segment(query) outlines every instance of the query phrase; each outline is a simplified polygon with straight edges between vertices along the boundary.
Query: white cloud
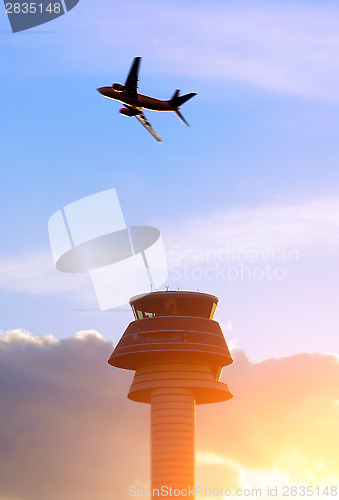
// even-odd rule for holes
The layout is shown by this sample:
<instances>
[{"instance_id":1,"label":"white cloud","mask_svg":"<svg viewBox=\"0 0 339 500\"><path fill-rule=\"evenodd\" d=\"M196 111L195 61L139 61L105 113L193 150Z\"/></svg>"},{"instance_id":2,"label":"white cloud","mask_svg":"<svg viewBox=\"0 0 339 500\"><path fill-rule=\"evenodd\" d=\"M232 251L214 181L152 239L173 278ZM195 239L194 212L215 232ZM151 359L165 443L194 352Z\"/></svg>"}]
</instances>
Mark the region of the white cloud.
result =
<instances>
[{"instance_id":1,"label":"white cloud","mask_svg":"<svg viewBox=\"0 0 339 500\"><path fill-rule=\"evenodd\" d=\"M268 205L251 208L243 208L221 211L204 216L182 220L179 226L174 227L165 223L159 228L164 236L169 264L180 264L195 265L199 262L204 263L214 261L239 261L255 257L257 262L269 262L273 261L294 262L306 254L328 255L339 250L339 199L329 199L307 200L299 203ZM0 287L4 290L34 294L46 294L71 292L73 296L77 295L81 301L90 304L95 304L95 297L90 280L86 274L70 274L59 272L54 268L51 257L47 252L25 255L0 258ZM231 329L230 323L226 328Z\"/></svg>"},{"instance_id":2,"label":"white cloud","mask_svg":"<svg viewBox=\"0 0 339 500\"><path fill-rule=\"evenodd\" d=\"M92 293L91 284L86 274L69 274L60 272L56 270L50 252L37 252L31 254L6 257L0 258L0 287L11 292L24 292L34 294L45 294L70 292L79 294L84 302L95 302L94 291Z\"/></svg>"},{"instance_id":3,"label":"white cloud","mask_svg":"<svg viewBox=\"0 0 339 500\"><path fill-rule=\"evenodd\" d=\"M257 252L257 257L266 260L283 258L298 261L300 251L321 255L337 252L339 247L339 199L329 199L307 200L299 203L268 205L251 208L243 208L221 211L204 216L183 220L179 227L169 227L165 230L169 261L175 262L208 261L219 255L212 250L220 251L227 250L234 258Z\"/></svg>"},{"instance_id":4,"label":"white cloud","mask_svg":"<svg viewBox=\"0 0 339 500\"><path fill-rule=\"evenodd\" d=\"M232 324L230 320L227 321L223 323L220 323L221 328L222 326L223 331L232 332L233 330L234 329Z\"/></svg>"},{"instance_id":5,"label":"white cloud","mask_svg":"<svg viewBox=\"0 0 339 500\"><path fill-rule=\"evenodd\" d=\"M208 452L209 453L203 452L197 452L196 458L197 464L209 465L213 466L214 465L221 465L230 468L234 469L239 472L242 470L241 466L235 462L228 458L222 455L218 455L214 453Z\"/></svg>"},{"instance_id":6,"label":"white cloud","mask_svg":"<svg viewBox=\"0 0 339 500\"><path fill-rule=\"evenodd\" d=\"M17 343L24 344L34 344L43 346L47 344L55 344L60 342L53 334L41 335L34 336L30 331L20 328L16 329L10 329L6 331L0 330L0 341L9 344L13 344ZM82 330L75 333L75 339L82 341L88 341L93 340L100 341L104 341L104 337L100 333L95 330Z\"/></svg>"},{"instance_id":7,"label":"white cloud","mask_svg":"<svg viewBox=\"0 0 339 500\"><path fill-rule=\"evenodd\" d=\"M78 338L80 340L94 339L99 340L104 340L104 338L100 333L95 330L87 330L83 331L78 331L76 334L76 338Z\"/></svg>"},{"instance_id":8,"label":"white cloud","mask_svg":"<svg viewBox=\"0 0 339 500\"><path fill-rule=\"evenodd\" d=\"M238 487L242 489L248 489L257 488L262 490L263 496L266 496L267 491L266 486L271 485L271 488L277 486L280 488L290 483L290 475L284 471L284 468L275 468L264 470L261 469L257 470L243 467L242 464L231 459L224 455L219 455L215 453L207 452L198 452L196 459L198 467L207 466L223 468L227 474L230 470L237 474ZM265 485L265 490L263 489L263 485Z\"/></svg>"},{"instance_id":9,"label":"white cloud","mask_svg":"<svg viewBox=\"0 0 339 500\"><path fill-rule=\"evenodd\" d=\"M58 341L52 334L40 336L34 336L28 331L24 329L18 328L20 329L12 329L5 332L0 330L0 341L7 343L19 342L25 344L33 344L44 345L50 343L57 343Z\"/></svg>"}]
</instances>

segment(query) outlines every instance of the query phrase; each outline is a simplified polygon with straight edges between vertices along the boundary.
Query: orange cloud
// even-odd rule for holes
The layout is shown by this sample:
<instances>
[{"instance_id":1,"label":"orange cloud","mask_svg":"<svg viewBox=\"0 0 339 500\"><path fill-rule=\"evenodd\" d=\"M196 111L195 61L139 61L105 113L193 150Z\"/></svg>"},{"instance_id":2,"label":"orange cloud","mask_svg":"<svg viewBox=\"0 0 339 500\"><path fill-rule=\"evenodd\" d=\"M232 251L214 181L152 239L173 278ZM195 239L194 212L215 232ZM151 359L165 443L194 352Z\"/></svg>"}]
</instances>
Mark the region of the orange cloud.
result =
<instances>
[{"instance_id":1,"label":"orange cloud","mask_svg":"<svg viewBox=\"0 0 339 500\"><path fill-rule=\"evenodd\" d=\"M274 475L278 471L283 478L289 477L292 482L311 484L329 479L338 481L339 417L339 361L337 356L315 353L304 353L280 359L269 359L255 364L249 361L243 352L237 350L234 355L234 364L224 370L223 378L229 385L234 395L233 399L227 403L198 408L198 421L197 432L198 446L205 456L209 452L232 461L233 466L227 469L238 470L237 481L246 475L246 471L259 473L268 472ZM222 465L216 463L216 468Z\"/></svg>"},{"instance_id":2,"label":"orange cloud","mask_svg":"<svg viewBox=\"0 0 339 500\"><path fill-rule=\"evenodd\" d=\"M147 487L149 483L149 409L147 405L130 402L126 397L133 373L112 368L106 363L114 347L95 332L82 332L75 337L58 341L51 336L33 337L27 332L18 330L0 337L0 387L1 401L0 424L0 500L111 500L115 498L128 498L128 486L133 485ZM329 478L338 479L337 464L339 409L339 365L337 356L318 354L301 354L287 358L268 360L255 364L248 360L243 352L235 351L235 363L224 371L224 377L235 395L230 402L197 407L197 483L233 488L280 479L324 481Z\"/></svg>"}]
</instances>

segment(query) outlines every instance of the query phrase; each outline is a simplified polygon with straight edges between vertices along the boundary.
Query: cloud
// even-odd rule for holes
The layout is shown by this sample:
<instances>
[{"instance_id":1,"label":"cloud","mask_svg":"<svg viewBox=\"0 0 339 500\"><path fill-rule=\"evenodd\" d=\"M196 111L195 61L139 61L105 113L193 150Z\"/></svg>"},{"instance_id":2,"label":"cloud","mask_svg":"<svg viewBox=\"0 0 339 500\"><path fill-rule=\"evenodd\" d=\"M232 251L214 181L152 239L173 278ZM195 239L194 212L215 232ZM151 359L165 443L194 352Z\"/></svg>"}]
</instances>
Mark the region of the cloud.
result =
<instances>
[{"instance_id":1,"label":"cloud","mask_svg":"<svg viewBox=\"0 0 339 500\"><path fill-rule=\"evenodd\" d=\"M216 310L217 319L226 325L229 320L235 329L227 335L232 341L232 347L239 345L245 347L250 358L257 361L271 355L285 355L303 351L315 351L338 352L338 314L335 299L338 287L338 271L337 256L339 249L339 198L318 198L226 209L200 216L181 219L175 224L156 222L162 231L166 247L169 266L170 287L174 288L198 290L220 296L220 307ZM260 328L260 341L252 334L253 322ZM272 324L275 332L272 340Z\"/></svg>"},{"instance_id":2,"label":"cloud","mask_svg":"<svg viewBox=\"0 0 339 500\"><path fill-rule=\"evenodd\" d=\"M251 484L254 488L258 483L258 478L281 477L282 481L288 479L291 484L317 484L339 478L336 462L336 450L339 444L337 430L339 422L339 412L335 404L339 391L339 361L337 356L314 353L305 353L278 359L268 359L258 363L250 362L242 351L235 351L234 356L234 364L224 369L223 378L232 391L234 398L226 404L221 404L217 407L207 406L198 410L198 447L205 456L215 456L215 464L221 456L226 459L225 463L219 462L219 468L229 469L230 465L227 460L232 460L231 469L240 469L237 478L238 484ZM208 425L213 419L214 425Z\"/></svg>"},{"instance_id":3,"label":"cloud","mask_svg":"<svg viewBox=\"0 0 339 500\"><path fill-rule=\"evenodd\" d=\"M226 259L226 250L230 259L240 259L251 258L251 252L257 252L257 258L263 261L267 260L283 258L279 251L286 252L290 251L294 260L298 260L298 252L305 252L318 255L324 255L338 251L339 245L339 198L308 200L286 204L276 204L266 205L250 208L241 208L219 211L205 216L182 220L179 226L174 227L168 226L164 230L168 247L168 256L170 261L177 262L184 260L188 262L207 261L218 257L218 251L224 254L219 257Z\"/></svg>"},{"instance_id":4,"label":"cloud","mask_svg":"<svg viewBox=\"0 0 339 500\"><path fill-rule=\"evenodd\" d=\"M338 53L339 49L338 26L339 9L336 5L283 2L230 2L226 5L218 1L209 4L147 1L142 3L131 0L127 17L123 3L113 4L105 0L99 6L83 2L69 15L63 17L53 25L58 27L58 38L45 39L47 53L53 52L54 58L78 72L107 71L107 66L126 65L126 58L135 53L136 42L140 53L148 57L148 69L151 73L178 74L206 81L215 89L226 83L246 85L275 92L307 96L338 99L339 95L336 83L339 75ZM21 44L16 38L12 43ZM30 40L31 44L39 42Z\"/></svg>"},{"instance_id":5,"label":"cloud","mask_svg":"<svg viewBox=\"0 0 339 500\"><path fill-rule=\"evenodd\" d=\"M194 218L184 219L175 227L167 221L162 221L159 226L165 240L168 261L170 265L184 263L189 266L199 263L240 261L267 262L296 262L301 255L332 255L339 250L339 198L308 200L287 204L276 204L247 208L229 209ZM82 302L95 304L95 297L92 285L87 274L69 274L56 271L49 252L39 252L32 254L0 258L0 287L6 291L45 295L69 292L77 295Z\"/></svg>"},{"instance_id":6,"label":"cloud","mask_svg":"<svg viewBox=\"0 0 339 500\"><path fill-rule=\"evenodd\" d=\"M19 344L21 343L26 345L31 344L45 345L49 343L53 343L58 342L56 338L51 334L42 336L32 336L28 330L23 329L15 329L9 330L5 332L0 330L0 342L10 344L14 342ZM83 332L79 332L79 336L83 334Z\"/></svg>"},{"instance_id":7,"label":"cloud","mask_svg":"<svg viewBox=\"0 0 339 500\"><path fill-rule=\"evenodd\" d=\"M77 500L109 499L126 496L129 484L147 475L147 463L140 460L140 456L148 457L147 409L142 404L135 414L136 405L128 401L126 396L131 379L131 373L111 368L106 362L113 349L112 343L104 341L96 331L81 332L75 337L52 342L47 338L38 340L26 332L15 331L0 339L0 383L1 403L0 426L0 497L21 500Z\"/></svg>"},{"instance_id":8,"label":"cloud","mask_svg":"<svg viewBox=\"0 0 339 500\"><path fill-rule=\"evenodd\" d=\"M82 300L87 303L95 301L94 293L90 287L91 283L86 274L69 274L56 271L50 252L38 252L29 254L6 257L0 258L0 287L11 292L21 292L33 294L41 294L46 295L55 293L74 292L78 293Z\"/></svg>"},{"instance_id":9,"label":"cloud","mask_svg":"<svg viewBox=\"0 0 339 500\"><path fill-rule=\"evenodd\" d=\"M0 426L0 498L11 500L83 500L123 498L128 496L128 487L133 484L145 487L149 484L149 406L128 401L126 397L133 373L112 368L106 362L114 347L95 331L78 332L77 336L60 340L34 337L28 332L10 331L0 336L0 381L1 401ZM230 402L197 407L197 484L231 487L261 487L266 480L288 479L292 482L338 480L337 463L339 408L336 402L339 398L339 365L337 356L318 354L304 354L252 364L241 351L235 351L233 364L224 370L223 376L235 396Z\"/></svg>"}]
</instances>

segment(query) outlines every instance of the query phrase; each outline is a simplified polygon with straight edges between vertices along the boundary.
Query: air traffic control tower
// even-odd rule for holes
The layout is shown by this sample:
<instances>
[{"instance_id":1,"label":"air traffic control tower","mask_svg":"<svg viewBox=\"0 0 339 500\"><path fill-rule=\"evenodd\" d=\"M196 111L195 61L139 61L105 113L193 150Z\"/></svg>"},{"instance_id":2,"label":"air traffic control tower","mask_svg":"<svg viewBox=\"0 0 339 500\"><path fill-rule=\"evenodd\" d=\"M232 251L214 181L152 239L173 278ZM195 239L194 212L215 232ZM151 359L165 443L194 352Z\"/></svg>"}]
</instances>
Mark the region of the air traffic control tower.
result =
<instances>
[{"instance_id":1,"label":"air traffic control tower","mask_svg":"<svg viewBox=\"0 0 339 500\"><path fill-rule=\"evenodd\" d=\"M219 381L223 367L233 362L220 326L213 318L218 301L217 297L205 293L182 291L161 291L135 296L130 301L135 318L129 325L109 359L111 365L120 368L132 370L136 372L128 394L130 400L151 404L151 489L156 490L164 486L182 490L194 487L195 457L195 405L226 401L233 397L227 385Z\"/></svg>"}]
</instances>

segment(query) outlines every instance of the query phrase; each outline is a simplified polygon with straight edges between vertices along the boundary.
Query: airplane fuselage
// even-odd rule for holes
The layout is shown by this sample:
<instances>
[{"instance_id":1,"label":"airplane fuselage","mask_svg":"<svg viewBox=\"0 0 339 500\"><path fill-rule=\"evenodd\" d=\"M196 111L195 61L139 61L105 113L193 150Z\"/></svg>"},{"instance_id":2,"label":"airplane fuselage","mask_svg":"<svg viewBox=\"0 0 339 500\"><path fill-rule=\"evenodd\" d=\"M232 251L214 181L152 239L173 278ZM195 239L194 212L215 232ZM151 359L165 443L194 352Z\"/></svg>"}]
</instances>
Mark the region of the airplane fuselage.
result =
<instances>
[{"instance_id":1,"label":"airplane fuselage","mask_svg":"<svg viewBox=\"0 0 339 500\"><path fill-rule=\"evenodd\" d=\"M98 89L100 93L106 97L114 100L119 101L128 106L135 109L145 109L157 111L173 111L177 109L167 101L157 99L147 96L141 94L137 94L136 98L129 93L125 91L117 91L110 87L103 87Z\"/></svg>"}]
</instances>

